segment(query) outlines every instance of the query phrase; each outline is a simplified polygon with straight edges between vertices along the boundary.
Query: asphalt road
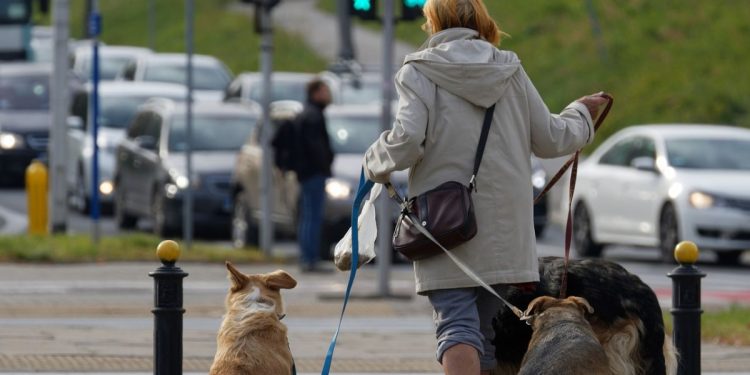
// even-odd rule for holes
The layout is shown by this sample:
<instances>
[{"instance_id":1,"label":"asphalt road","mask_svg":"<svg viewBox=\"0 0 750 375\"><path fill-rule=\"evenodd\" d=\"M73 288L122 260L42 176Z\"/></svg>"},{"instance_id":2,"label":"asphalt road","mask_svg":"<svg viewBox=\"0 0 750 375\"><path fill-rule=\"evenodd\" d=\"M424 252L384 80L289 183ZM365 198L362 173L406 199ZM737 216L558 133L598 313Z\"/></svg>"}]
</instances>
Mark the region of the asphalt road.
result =
<instances>
[{"instance_id":1,"label":"asphalt road","mask_svg":"<svg viewBox=\"0 0 750 375\"><path fill-rule=\"evenodd\" d=\"M750 275L747 271L750 267L750 252L746 252L741 265L732 267L714 265L714 255L710 252L703 252L697 265L708 275L703 281L703 300L706 305L726 305L734 303L750 305ZM659 263L657 249L618 246L605 249L604 257L620 263L629 270L638 275L654 288L664 305L668 305L671 294L671 280L666 276L675 266ZM19 189L2 189L0 193L0 233L9 228L17 229L25 226L26 202L24 191ZM538 242L538 252L540 256L554 255L562 256L564 242L562 229L556 225L551 225ZM69 233L89 233L91 229L91 219L69 210ZM111 217L105 216L100 221L100 227L103 235L111 235L119 233ZM283 254L294 254L297 246L289 241L278 243L276 251ZM228 243L227 239L217 235L198 233L199 239ZM142 221L138 230L148 231L150 225L147 221ZM575 257L574 253L570 256Z\"/></svg>"}]
</instances>

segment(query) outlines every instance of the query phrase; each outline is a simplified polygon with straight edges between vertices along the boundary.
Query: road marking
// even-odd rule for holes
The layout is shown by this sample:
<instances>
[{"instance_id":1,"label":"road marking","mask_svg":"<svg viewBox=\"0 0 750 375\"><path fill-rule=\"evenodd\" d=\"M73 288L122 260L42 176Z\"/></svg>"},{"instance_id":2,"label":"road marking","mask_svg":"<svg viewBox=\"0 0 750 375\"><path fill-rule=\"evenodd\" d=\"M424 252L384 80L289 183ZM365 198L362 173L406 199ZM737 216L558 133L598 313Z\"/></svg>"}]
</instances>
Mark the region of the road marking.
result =
<instances>
[{"instance_id":1,"label":"road marking","mask_svg":"<svg viewBox=\"0 0 750 375\"><path fill-rule=\"evenodd\" d=\"M0 216L2 216L5 223L0 229L0 234L10 235L11 234L20 234L26 231L27 224L27 220L26 216L18 213L1 206L0 207Z\"/></svg>"}]
</instances>

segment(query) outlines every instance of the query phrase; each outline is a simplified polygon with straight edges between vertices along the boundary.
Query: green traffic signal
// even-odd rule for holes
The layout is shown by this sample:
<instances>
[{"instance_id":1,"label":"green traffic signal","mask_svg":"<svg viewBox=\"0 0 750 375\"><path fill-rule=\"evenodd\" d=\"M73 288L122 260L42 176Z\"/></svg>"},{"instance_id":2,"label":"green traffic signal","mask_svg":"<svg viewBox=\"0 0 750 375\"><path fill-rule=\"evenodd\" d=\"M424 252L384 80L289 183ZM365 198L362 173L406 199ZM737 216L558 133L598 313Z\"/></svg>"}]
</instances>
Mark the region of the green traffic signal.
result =
<instances>
[{"instance_id":1,"label":"green traffic signal","mask_svg":"<svg viewBox=\"0 0 750 375\"><path fill-rule=\"evenodd\" d=\"M361 11L366 12L371 10L372 9L372 5L371 0L354 0L353 8L357 11Z\"/></svg>"},{"instance_id":2,"label":"green traffic signal","mask_svg":"<svg viewBox=\"0 0 750 375\"><path fill-rule=\"evenodd\" d=\"M422 17L422 10L427 0L402 0L402 19L407 20L414 20Z\"/></svg>"},{"instance_id":3,"label":"green traffic signal","mask_svg":"<svg viewBox=\"0 0 750 375\"><path fill-rule=\"evenodd\" d=\"M358 17L364 20L377 20L377 0L349 0L350 8L350 14Z\"/></svg>"}]
</instances>

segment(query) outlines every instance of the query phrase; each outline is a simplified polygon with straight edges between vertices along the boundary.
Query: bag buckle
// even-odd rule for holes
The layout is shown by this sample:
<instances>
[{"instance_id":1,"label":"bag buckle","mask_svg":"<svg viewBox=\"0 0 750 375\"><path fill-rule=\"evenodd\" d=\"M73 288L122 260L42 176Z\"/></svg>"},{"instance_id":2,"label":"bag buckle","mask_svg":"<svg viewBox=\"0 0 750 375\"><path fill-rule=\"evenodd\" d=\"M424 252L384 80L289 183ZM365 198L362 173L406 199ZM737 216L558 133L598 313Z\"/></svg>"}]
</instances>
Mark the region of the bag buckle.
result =
<instances>
[{"instance_id":1,"label":"bag buckle","mask_svg":"<svg viewBox=\"0 0 750 375\"><path fill-rule=\"evenodd\" d=\"M472 175L470 180L469 183L469 190L472 191L476 192L478 191L476 185L476 174Z\"/></svg>"}]
</instances>

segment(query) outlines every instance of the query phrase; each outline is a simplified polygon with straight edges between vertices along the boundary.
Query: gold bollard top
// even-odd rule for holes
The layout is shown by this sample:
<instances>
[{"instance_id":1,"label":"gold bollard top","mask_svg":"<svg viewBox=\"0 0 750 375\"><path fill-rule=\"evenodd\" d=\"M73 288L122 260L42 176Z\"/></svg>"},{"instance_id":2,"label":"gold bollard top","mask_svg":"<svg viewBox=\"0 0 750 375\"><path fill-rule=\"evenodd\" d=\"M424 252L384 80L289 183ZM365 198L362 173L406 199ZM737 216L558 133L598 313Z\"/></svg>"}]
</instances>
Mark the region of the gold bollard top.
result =
<instances>
[{"instance_id":1,"label":"gold bollard top","mask_svg":"<svg viewBox=\"0 0 750 375\"><path fill-rule=\"evenodd\" d=\"M676 261L681 264L690 265L695 264L697 261L699 256L699 252L698 248L694 242L688 241L682 241L676 245L674 252L674 256Z\"/></svg>"},{"instance_id":2,"label":"gold bollard top","mask_svg":"<svg viewBox=\"0 0 750 375\"><path fill-rule=\"evenodd\" d=\"M172 240L163 240L157 247L156 254L160 260L164 263L172 263L176 262L179 258L181 253L180 247L178 243Z\"/></svg>"}]
</instances>

